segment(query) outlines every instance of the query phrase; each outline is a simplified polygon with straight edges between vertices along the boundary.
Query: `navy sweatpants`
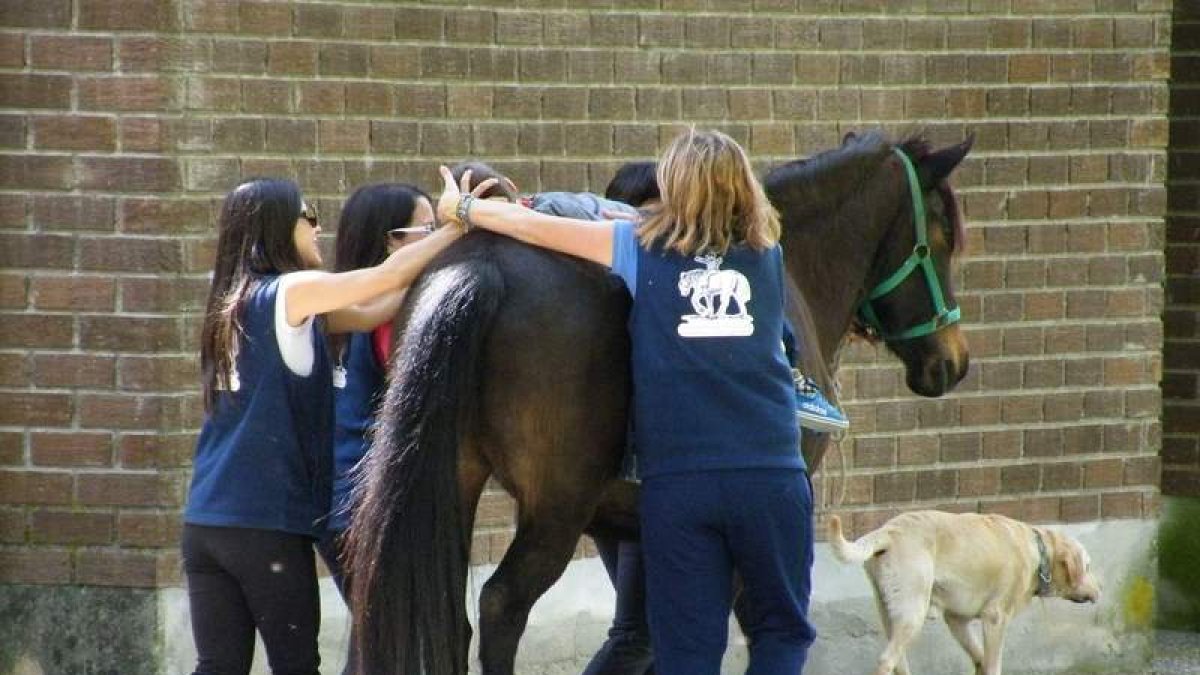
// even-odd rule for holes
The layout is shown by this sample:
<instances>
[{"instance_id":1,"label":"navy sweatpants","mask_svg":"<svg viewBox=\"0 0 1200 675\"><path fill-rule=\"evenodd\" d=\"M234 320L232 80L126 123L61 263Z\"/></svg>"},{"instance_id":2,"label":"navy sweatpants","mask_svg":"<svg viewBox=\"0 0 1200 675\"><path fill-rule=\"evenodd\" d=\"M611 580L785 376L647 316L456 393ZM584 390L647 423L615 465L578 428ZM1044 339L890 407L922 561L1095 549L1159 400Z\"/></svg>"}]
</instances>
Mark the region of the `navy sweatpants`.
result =
<instances>
[{"instance_id":1,"label":"navy sweatpants","mask_svg":"<svg viewBox=\"0 0 1200 675\"><path fill-rule=\"evenodd\" d=\"M813 559L812 494L806 473L798 469L739 469L703 471L650 477L643 480L641 499L642 541L647 577L647 600L656 671L659 675L717 675L726 646L734 570L744 579L744 626L750 645L749 673L756 675L796 675L801 672L816 632L807 619Z\"/></svg>"}]
</instances>

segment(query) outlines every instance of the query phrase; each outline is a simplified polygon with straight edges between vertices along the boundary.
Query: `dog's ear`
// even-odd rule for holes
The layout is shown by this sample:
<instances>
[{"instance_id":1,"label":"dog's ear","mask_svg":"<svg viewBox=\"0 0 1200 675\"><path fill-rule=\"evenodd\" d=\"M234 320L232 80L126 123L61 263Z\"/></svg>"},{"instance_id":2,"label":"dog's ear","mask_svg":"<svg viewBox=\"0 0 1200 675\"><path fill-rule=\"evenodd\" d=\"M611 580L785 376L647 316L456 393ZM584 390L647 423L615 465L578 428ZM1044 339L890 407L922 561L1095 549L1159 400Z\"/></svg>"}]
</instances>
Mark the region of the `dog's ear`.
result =
<instances>
[{"instance_id":1,"label":"dog's ear","mask_svg":"<svg viewBox=\"0 0 1200 675\"><path fill-rule=\"evenodd\" d=\"M1056 552L1064 567L1068 588L1074 588L1083 580L1084 566L1080 552L1075 545L1063 536L1056 536Z\"/></svg>"}]
</instances>

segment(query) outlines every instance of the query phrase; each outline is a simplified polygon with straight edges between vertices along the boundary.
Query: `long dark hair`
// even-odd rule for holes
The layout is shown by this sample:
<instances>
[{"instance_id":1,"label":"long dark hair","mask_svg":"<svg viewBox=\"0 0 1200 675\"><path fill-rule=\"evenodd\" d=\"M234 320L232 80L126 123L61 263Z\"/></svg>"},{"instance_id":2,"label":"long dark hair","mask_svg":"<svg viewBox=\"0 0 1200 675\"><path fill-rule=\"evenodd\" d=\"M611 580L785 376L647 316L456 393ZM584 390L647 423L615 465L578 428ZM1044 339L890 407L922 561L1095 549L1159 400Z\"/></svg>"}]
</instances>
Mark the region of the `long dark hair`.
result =
<instances>
[{"instance_id":1,"label":"long dark hair","mask_svg":"<svg viewBox=\"0 0 1200 675\"><path fill-rule=\"evenodd\" d=\"M604 196L608 199L621 202L636 207L640 207L648 201L662 199L657 180L657 161L636 161L623 164L616 172L606 188Z\"/></svg>"},{"instance_id":2,"label":"long dark hair","mask_svg":"<svg viewBox=\"0 0 1200 675\"><path fill-rule=\"evenodd\" d=\"M416 209L418 200L422 198L432 202L428 195L416 186L400 183L382 183L360 187L349 197L342 210L336 235L334 272L345 272L378 265L387 257L387 233L390 229L408 226ZM346 344L346 335L334 334L327 339L328 350L335 363L340 363Z\"/></svg>"},{"instance_id":3,"label":"long dark hair","mask_svg":"<svg viewBox=\"0 0 1200 675\"><path fill-rule=\"evenodd\" d=\"M301 194L297 185L288 179L253 178L241 184L226 196L220 212L216 259L201 336L201 367L205 407L209 412L214 407L217 391L231 389L231 374L235 365L236 339L241 330L240 310L247 295L261 276L302 270L306 267L294 242L294 228L301 211Z\"/></svg>"},{"instance_id":4,"label":"long dark hair","mask_svg":"<svg viewBox=\"0 0 1200 675\"><path fill-rule=\"evenodd\" d=\"M423 198L433 203L428 195L419 188L409 184L395 183L384 183L360 187L352 194L343 207L339 221L335 247L335 272L343 272L373 266L383 261L387 255L387 230L409 225L419 199Z\"/></svg>"}]
</instances>

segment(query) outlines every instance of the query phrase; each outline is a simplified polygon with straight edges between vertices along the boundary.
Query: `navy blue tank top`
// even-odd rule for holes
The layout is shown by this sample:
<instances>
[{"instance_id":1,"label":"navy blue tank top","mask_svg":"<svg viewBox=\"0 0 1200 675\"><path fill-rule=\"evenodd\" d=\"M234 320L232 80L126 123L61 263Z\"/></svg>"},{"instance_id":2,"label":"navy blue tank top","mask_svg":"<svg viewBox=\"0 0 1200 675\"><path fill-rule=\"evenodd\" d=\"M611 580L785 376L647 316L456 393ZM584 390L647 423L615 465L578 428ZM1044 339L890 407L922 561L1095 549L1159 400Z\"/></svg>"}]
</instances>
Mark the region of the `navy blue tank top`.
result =
<instances>
[{"instance_id":1,"label":"navy blue tank top","mask_svg":"<svg viewBox=\"0 0 1200 675\"><path fill-rule=\"evenodd\" d=\"M329 528L338 532L349 527L351 494L353 487L350 472L369 448L368 430L374 425L376 407L384 387L385 371L375 356L371 333L353 333L348 338L343 360L344 381L335 381L334 395L335 407L333 509L329 519Z\"/></svg>"},{"instance_id":2,"label":"navy blue tank top","mask_svg":"<svg viewBox=\"0 0 1200 675\"><path fill-rule=\"evenodd\" d=\"M218 392L213 409L206 417L197 443L188 502L184 515L185 522L202 525L255 528L319 536L331 505L333 401L331 371L319 317L310 328L313 356L311 372L303 376L295 374L283 360L276 334L275 313L280 276L260 277L240 311L243 333L239 338L236 368L238 385L235 390Z\"/></svg>"}]
</instances>

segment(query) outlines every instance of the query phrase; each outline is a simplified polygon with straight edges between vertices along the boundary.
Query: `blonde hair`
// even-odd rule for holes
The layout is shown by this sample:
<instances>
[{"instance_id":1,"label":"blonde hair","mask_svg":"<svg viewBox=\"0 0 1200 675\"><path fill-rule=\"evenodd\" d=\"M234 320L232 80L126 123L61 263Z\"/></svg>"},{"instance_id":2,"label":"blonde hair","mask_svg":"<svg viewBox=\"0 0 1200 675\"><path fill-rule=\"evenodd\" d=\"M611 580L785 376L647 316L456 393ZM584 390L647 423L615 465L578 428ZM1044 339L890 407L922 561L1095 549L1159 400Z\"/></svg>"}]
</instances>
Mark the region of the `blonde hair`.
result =
<instances>
[{"instance_id":1,"label":"blonde hair","mask_svg":"<svg viewBox=\"0 0 1200 675\"><path fill-rule=\"evenodd\" d=\"M645 247L657 242L684 255L710 252L724 254L732 244L742 243L761 251L775 245L781 235L778 214L768 201L761 185L753 173L749 160L741 146L727 135L718 131L699 131L689 129L674 140L659 160L657 174L662 200L661 205L652 212L638 229L639 240Z\"/></svg>"}]
</instances>

